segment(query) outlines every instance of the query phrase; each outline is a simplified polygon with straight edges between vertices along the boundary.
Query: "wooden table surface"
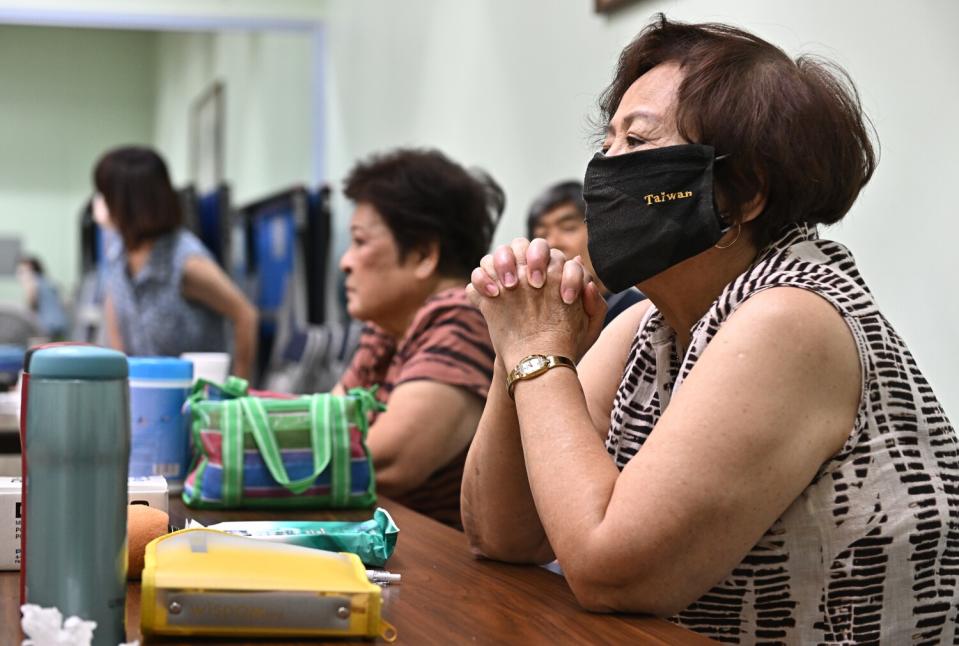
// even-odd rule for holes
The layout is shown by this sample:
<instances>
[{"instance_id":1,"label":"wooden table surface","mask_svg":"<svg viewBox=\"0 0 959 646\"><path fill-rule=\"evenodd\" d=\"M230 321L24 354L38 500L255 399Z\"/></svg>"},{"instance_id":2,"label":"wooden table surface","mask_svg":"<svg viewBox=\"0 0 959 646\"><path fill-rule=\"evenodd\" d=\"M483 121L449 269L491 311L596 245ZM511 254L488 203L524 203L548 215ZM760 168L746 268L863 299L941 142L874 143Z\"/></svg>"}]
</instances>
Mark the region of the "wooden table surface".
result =
<instances>
[{"instance_id":1,"label":"wooden table surface","mask_svg":"<svg viewBox=\"0 0 959 646\"><path fill-rule=\"evenodd\" d=\"M382 616L397 628L399 644L587 644L610 643L649 644L709 644L711 640L660 619L639 616L591 614L579 608L563 577L536 566L517 566L476 559L470 554L463 534L383 498L379 504L389 511L400 529L396 550L385 568L402 574L402 584L384 587ZM178 498L171 498L171 522L181 525L187 516L207 525L225 520L277 519L326 519L359 520L369 518L370 510L337 513L301 511L275 512L230 511L214 512L186 509ZM20 644L17 572L0 572L0 644ZM126 613L128 640L139 639L140 591L138 582L129 584ZM177 644L206 643L212 640L152 639L147 643ZM320 643L316 641L286 641L282 644ZM341 644L370 642L337 640L331 643Z\"/></svg>"}]
</instances>

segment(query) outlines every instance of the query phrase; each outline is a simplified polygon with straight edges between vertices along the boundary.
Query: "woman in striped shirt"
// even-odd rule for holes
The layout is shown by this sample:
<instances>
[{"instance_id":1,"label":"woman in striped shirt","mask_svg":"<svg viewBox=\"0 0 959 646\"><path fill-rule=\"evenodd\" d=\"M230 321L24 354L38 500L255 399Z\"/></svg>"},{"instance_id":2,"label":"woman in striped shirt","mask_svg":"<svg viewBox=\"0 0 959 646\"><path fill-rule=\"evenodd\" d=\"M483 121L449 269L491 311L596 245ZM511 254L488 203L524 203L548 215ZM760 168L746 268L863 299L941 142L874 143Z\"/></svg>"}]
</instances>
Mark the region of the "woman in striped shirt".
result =
<instances>
[{"instance_id":1,"label":"woman in striped shirt","mask_svg":"<svg viewBox=\"0 0 959 646\"><path fill-rule=\"evenodd\" d=\"M466 299L464 288L471 270L487 250L504 203L502 191L488 176L470 173L435 150L399 150L358 163L346 180L346 195L356 203L350 226L351 244L339 263L346 276L348 314L366 323L356 354L334 391L340 393L349 388L379 386L376 395L388 408L372 421L367 441L375 464L377 491L447 524L460 527L459 493L465 455L481 415L492 376L493 351L485 321L477 308Z\"/></svg>"}]
</instances>

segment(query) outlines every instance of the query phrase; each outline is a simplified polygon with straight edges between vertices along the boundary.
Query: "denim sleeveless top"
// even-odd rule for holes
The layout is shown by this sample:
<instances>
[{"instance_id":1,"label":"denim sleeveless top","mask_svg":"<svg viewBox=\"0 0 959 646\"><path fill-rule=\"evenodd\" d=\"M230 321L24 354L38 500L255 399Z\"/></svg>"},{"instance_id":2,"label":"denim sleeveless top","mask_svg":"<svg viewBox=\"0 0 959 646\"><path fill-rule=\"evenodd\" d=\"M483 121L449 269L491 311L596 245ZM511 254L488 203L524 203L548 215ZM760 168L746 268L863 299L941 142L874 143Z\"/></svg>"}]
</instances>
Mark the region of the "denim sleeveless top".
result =
<instances>
[{"instance_id":1,"label":"denim sleeveless top","mask_svg":"<svg viewBox=\"0 0 959 646\"><path fill-rule=\"evenodd\" d=\"M892 644L959 644L959 440L934 393L902 339L879 310L850 253L842 244L820 239L814 228L798 224L769 246L750 269L727 286L693 330L688 350L678 353L674 333L656 307L651 307L638 329L615 401L606 446L621 470L657 430L656 423L722 324L749 297L771 287L792 287L810 290L828 301L844 319L857 343L863 381L859 411L844 447L822 465L814 479L730 574L672 620L721 642L769 644L885 643Z\"/></svg>"},{"instance_id":2,"label":"denim sleeveless top","mask_svg":"<svg viewBox=\"0 0 959 646\"><path fill-rule=\"evenodd\" d=\"M213 260L211 254L193 234L184 228L156 239L147 261L137 275L132 276L127 265L127 254L121 251L108 260L108 286L125 352L132 356L177 356L182 353L202 351L221 352L227 349L226 325L224 317L209 308L185 298L182 293L183 270L187 259L197 256Z\"/></svg>"}]
</instances>

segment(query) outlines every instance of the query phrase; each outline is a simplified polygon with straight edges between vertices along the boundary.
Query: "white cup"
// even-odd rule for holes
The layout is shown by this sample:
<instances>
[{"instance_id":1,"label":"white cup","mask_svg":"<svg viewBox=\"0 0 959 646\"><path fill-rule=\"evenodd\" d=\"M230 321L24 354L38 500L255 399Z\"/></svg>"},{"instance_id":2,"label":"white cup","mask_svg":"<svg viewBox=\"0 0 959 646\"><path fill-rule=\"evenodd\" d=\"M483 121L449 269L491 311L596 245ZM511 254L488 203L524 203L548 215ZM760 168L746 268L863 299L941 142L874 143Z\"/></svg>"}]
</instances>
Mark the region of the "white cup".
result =
<instances>
[{"instance_id":1,"label":"white cup","mask_svg":"<svg viewBox=\"0 0 959 646\"><path fill-rule=\"evenodd\" d=\"M230 355L227 353L213 352L188 352L180 355L181 359L187 360L192 362L194 367L194 383L201 378L217 384L224 384L229 375L230 361Z\"/></svg>"}]
</instances>

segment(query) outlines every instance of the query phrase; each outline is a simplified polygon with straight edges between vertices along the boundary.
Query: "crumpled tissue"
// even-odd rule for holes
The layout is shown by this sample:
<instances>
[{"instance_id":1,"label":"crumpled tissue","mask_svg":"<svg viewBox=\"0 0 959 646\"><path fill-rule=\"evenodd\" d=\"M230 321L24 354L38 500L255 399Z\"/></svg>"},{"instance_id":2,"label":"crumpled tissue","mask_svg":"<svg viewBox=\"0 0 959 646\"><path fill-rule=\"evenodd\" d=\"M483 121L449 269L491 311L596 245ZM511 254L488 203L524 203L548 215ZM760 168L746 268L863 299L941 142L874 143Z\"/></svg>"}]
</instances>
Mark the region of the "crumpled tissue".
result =
<instances>
[{"instance_id":1,"label":"crumpled tissue","mask_svg":"<svg viewBox=\"0 0 959 646\"><path fill-rule=\"evenodd\" d=\"M44 608L34 604L23 604L21 608L21 627L27 639L23 640L21 646L90 646L97 623L93 621L87 621L75 616L71 616L64 621L61 613L56 607ZM138 646L140 642L136 641L131 644L123 644L119 646Z\"/></svg>"}]
</instances>

